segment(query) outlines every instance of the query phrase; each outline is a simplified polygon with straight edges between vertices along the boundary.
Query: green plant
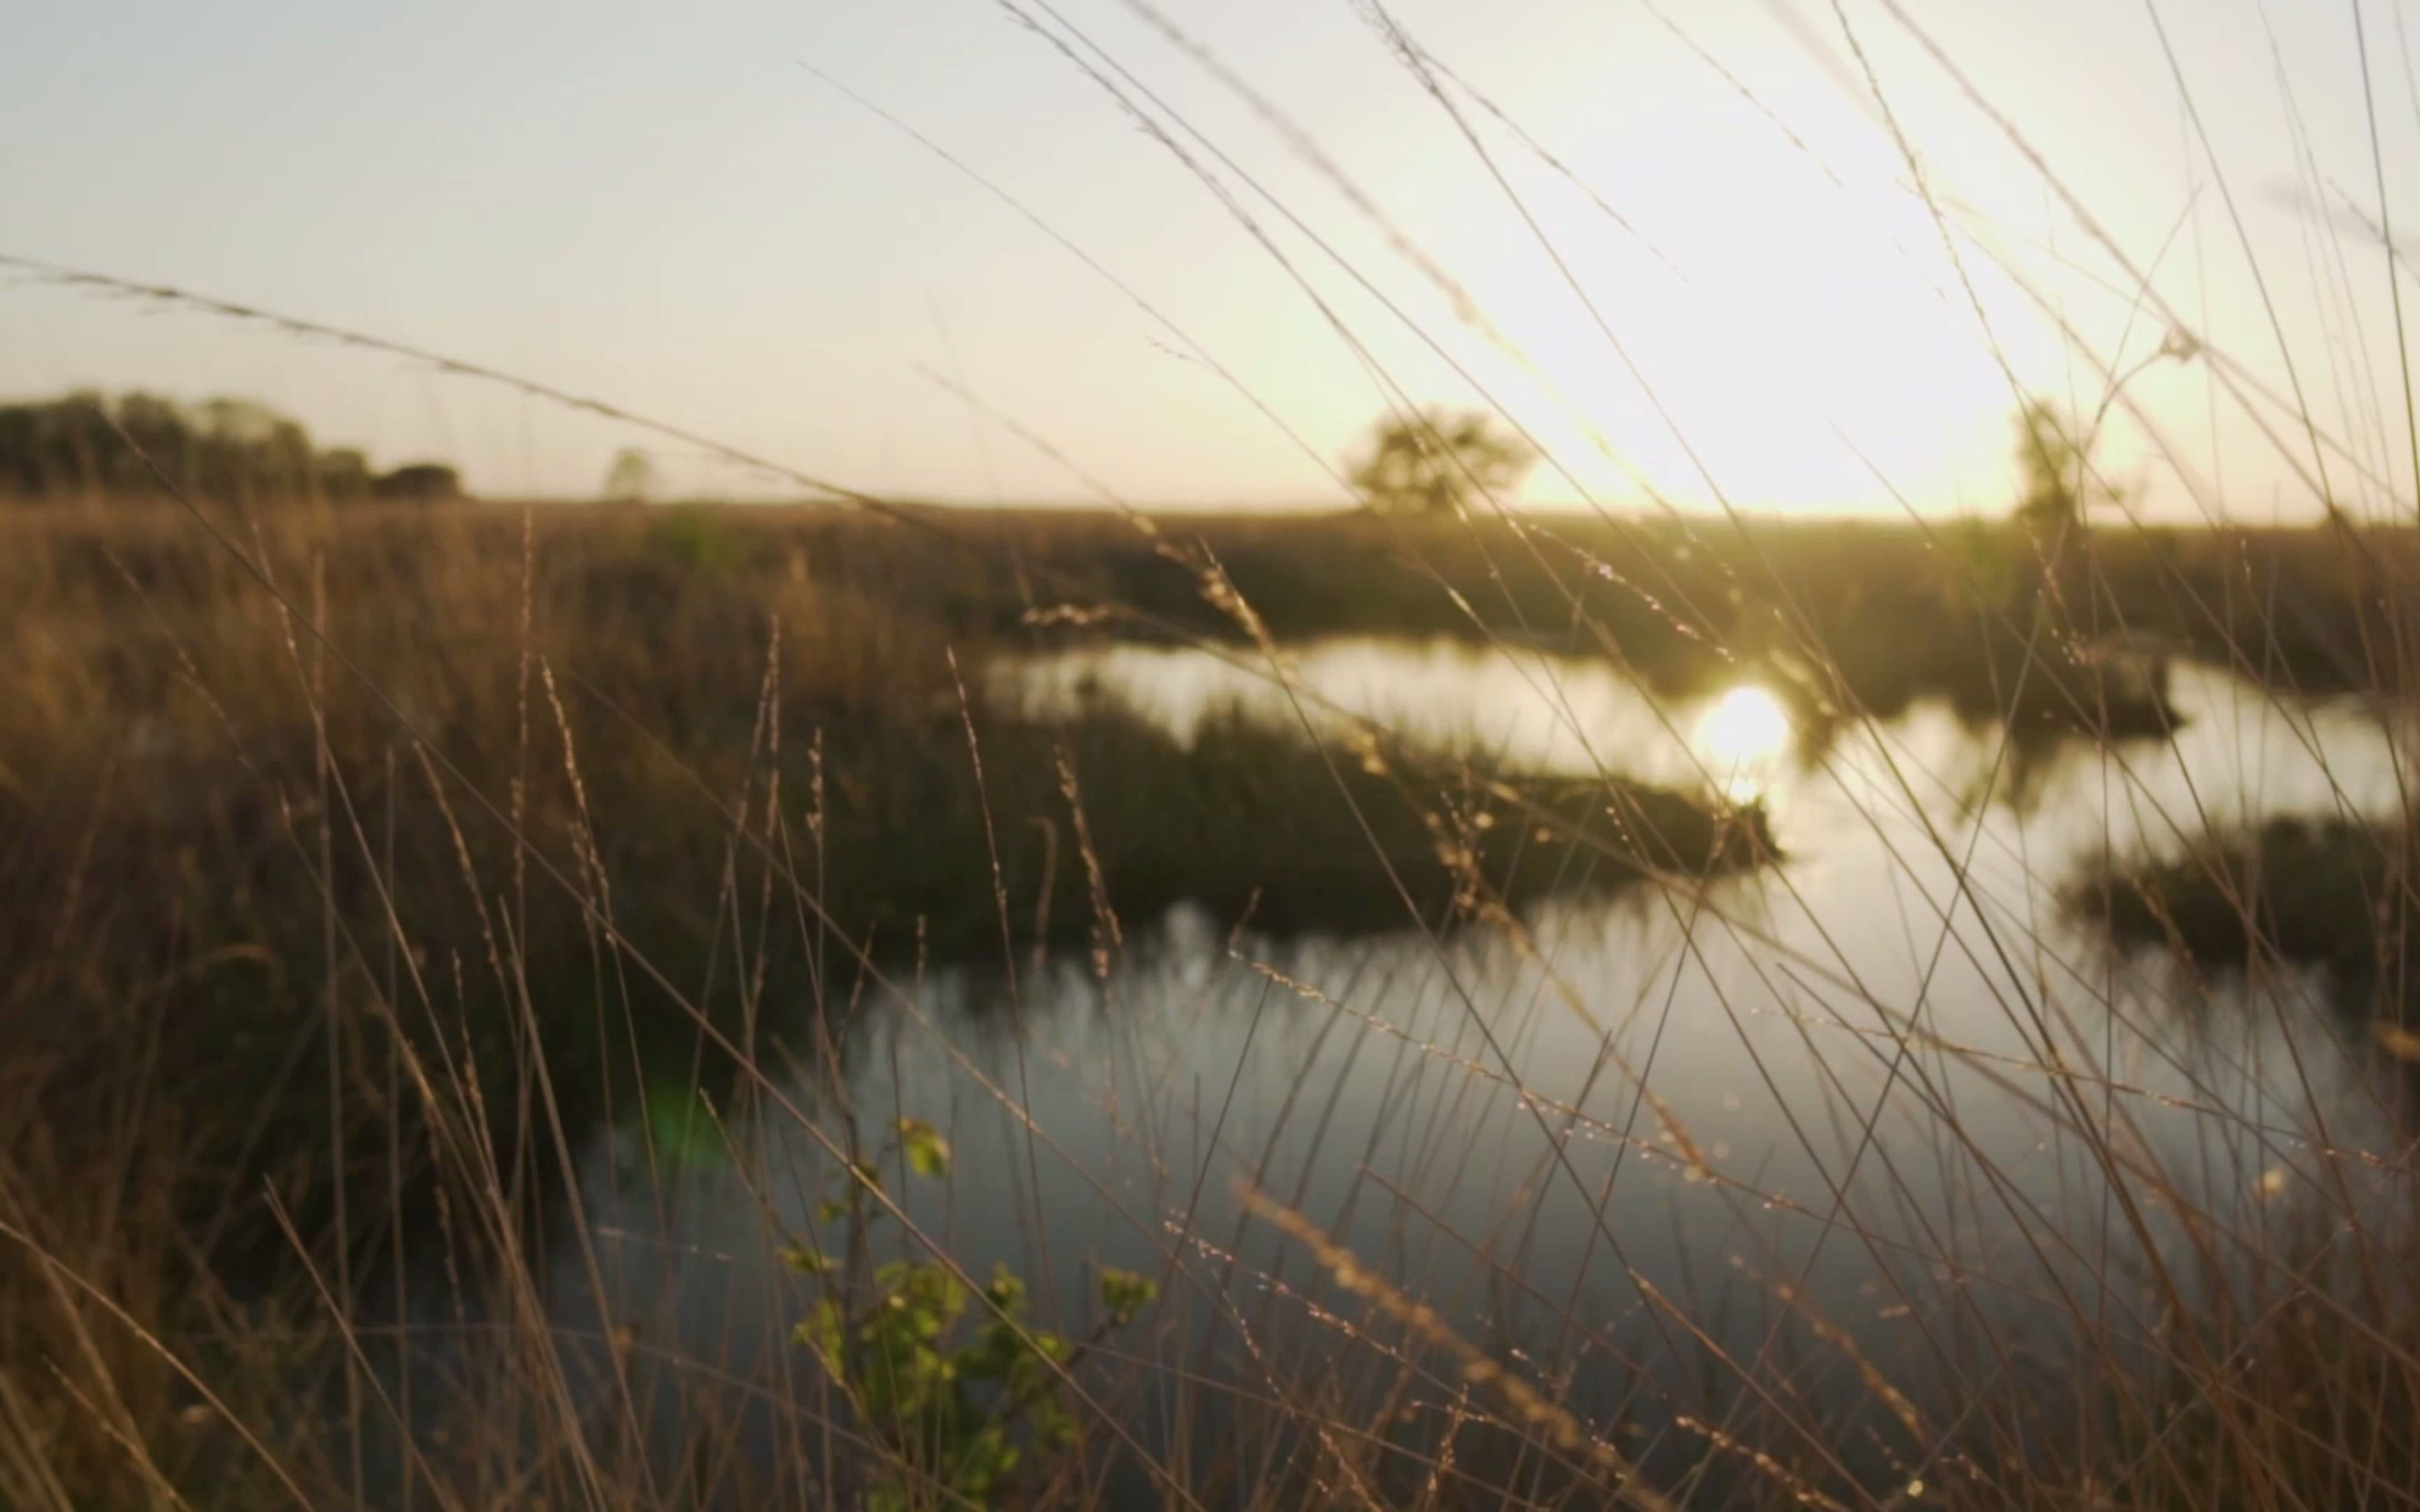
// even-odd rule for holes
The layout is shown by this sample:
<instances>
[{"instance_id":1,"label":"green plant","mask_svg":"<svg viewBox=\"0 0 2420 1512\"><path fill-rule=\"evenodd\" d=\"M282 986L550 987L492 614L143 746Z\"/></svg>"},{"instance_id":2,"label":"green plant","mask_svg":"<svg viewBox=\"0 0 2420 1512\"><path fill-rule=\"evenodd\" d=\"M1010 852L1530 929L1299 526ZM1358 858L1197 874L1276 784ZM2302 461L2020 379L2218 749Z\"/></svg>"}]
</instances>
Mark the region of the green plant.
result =
<instances>
[{"instance_id":1,"label":"green plant","mask_svg":"<svg viewBox=\"0 0 2420 1512\"><path fill-rule=\"evenodd\" d=\"M743 557L741 544L713 514L701 509L683 507L671 510L656 526L652 533L655 548L681 568L692 570L719 570L736 567Z\"/></svg>"},{"instance_id":2,"label":"green plant","mask_svg":"<svg viewBox=\"0 0 2420 1512\"><path fill-rule=\"evenodd\" d=\"M868 1506L886 1510L919 1504L919 1490L937 1490L949 1504L986 1505L1022 1481L1039 1476L1078 1444L1078 1424L1063 1397L1063 1381L1090 1349L1130 1323L1157 1295L1155 1281L1107 1266L1096 1272L1101 1312L1085 1338L1076 1343L1034 1324L1026 1283L1003 1264L998 1266L970 1316L970 1292L952 1266L900 1257L874 1265L858 1285L872 1229L889 1210L876 1200L883 1158L893 1155L918 1178L945 1178L952 1156L946 1138L923 1119L901 1119L892 1142L839 1175L844 1190L818 1206L818 1218L842 1226L849 1260L810 1245L794 1246L783 1256L791 1270L824 1279L827 1290L794 1332L833 1384L846 1396L886 1458L868 1489Z\"/></svg>"}]
</instances>

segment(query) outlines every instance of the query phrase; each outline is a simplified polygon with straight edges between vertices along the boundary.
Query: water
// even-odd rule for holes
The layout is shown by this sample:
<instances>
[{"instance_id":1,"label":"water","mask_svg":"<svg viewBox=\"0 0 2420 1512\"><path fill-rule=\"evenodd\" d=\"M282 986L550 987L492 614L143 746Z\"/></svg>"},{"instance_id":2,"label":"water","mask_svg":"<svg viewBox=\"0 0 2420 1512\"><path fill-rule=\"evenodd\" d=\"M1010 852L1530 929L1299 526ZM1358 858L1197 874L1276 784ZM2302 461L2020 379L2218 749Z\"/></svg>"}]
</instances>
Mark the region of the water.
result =
<instances>
[{"instance_id":1,"label":"water","mask_svg":"<svg viewBox=\"0 0 2420 1512\"><path fill-rule=\"evenodd\" d=\"M1544 906L1517 940L1501 932L1229 942L1223 922L1183 908L1139 936L1102 980L1082 959L937 969L876 993L851 1035L847 1093L863 1129L929 1119L955 1149L945 1180L887 1173L913 1218L980 1279L1001 1260L1032 1282L1045 1317L1080 1335L1094 1260L1167 1277L1159 1322L1133 1350L1205 1381L1283 1381L1323 1368L1374 1393L1403 1335L1238 1202L1242 1182L1272 1195L1470 1340L1539 1380L1570 1364L1584 1417L1644 1376L1633 1424L1722 1418L1744 1396L1704 1362L1715 1348L1822 1415L1866 1412L1872 1434L1846 1451L1857 1474L1904 1473L1865 1371L1886 1375L1930 1426L1975 1393L2043 1388L2070 1366L2051 1320L2097 1312L2118 1336L2141 1328L2141 1267L2177 1237L2157 1214L2138 1233L2106 1178L2105 1146L2139 1178L2255 1234L2397 1136L2400 1089L2308 978L2207 983L2160 961L2120 959L2062 916L2055 887L2104 842L2162 841L2243 815L2392 812L2399 777L2390 732L2367 705L2288 706L2217 673L2180 669L2172 696L2188 721L2171 743L2027 742L1920 703L1889 724L1809 737L1786 690L1745 685L1656 706L1601 664L1381 642L1339 642L1301 652L1279 687L1251 660L1115 647L1010 667L1011 692L1045 707L1104 691L1186 731L1230 702L1328 728L1355 716L1534 770L1612 770L1761 800L1786 860L1693 894L1639 889L1605 904ZM760 1106L737 1162L695 1153L652 1181L635 1125L599 1135L582 1162L585 1217L615 1314L727 1378L762 1379L812 1295L772 1255L815 1228L833 1163L795 1117ZM557 1282L566 1325L596 1325L584 1266L565 1257ZM799 1113L837 1129L830 1094L790 1086ZM1225 1398L1205 1386L1178 1415L1216 1415ZM1165 1396L1166 1373L1111 1378Z\"/></svg>"}]
</instances>

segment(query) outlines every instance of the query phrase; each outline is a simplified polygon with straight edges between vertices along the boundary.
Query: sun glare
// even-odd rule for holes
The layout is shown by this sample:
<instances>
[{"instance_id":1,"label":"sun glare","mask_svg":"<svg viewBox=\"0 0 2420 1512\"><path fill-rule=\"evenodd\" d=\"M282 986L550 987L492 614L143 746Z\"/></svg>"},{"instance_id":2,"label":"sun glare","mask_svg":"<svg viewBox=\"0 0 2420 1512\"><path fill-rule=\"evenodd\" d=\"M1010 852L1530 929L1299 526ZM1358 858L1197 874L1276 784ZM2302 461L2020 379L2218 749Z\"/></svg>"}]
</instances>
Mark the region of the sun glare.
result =
<instances>
[{"instance_id":1,"label":"sun glare","mask_svg":"<svg viewBox=\"0 0 2420 1512\"><path fill-rule=\"evenodd\" d=\"M1827 132L1822 148L1841 173L1831 178L1773 139L1769 122L1737 120L1718 102L1672 101L1676 150L1649 158L1577 149L1589 172L1613 188L1637 236L1608 222L1586 197L1541 185L1533 214L1594 302L1594 316L1544 255L1529 222L1470 214L1446 237L1474 270L1473 295L1520 357L1504 359L1502 386L1585 490L1630 501L1645 486L1685 505L1712 508L1718 497L1755 510L1898 513L1876 470L1907 498L1927 501L1997 484L2004 469L2007 375L1983 343L1923 203L1896 185L1897 151L1869 122L1847 122ZM1985 267L1968 275L2012 362L2030 363L2037 322ZM1545 494L1561 497L1557 478L1540 477Z\"/></svg>"},{"instance_id":2,"label":"sun glare","mask_svg":"<svg viewBox=\"0 0 2420 1512\"><path fill-rule=\"evenodd\" d=\"M1761 793L1776 776L1792 739L1793 727L1788 711L1776 697L1761 687L1743 685L1730 689L1707 710L1696 726L1694 744L1699 756L1717 783L1733 798L1750 798Z\"/></svg>"}]
</instances>

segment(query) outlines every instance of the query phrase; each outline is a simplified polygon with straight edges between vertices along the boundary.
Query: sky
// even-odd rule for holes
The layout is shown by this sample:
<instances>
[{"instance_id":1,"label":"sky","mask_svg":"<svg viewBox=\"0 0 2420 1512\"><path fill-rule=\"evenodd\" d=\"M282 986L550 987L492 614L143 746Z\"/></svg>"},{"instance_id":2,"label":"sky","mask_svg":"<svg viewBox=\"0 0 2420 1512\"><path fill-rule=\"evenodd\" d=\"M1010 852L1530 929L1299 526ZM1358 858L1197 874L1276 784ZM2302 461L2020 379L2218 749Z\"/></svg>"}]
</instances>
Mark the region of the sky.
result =
<instances>
[{"instance_id":1,"label":"sky","mask_svg":"<svg viewBox=\"0 0 2420 1512\"><path fill-rule=\"evenodd\" d=\"M2102 473L2149 519L2313 518L2324 493L2360 515L2409 514L2413 454L2396 300L2420 292L2361 222L2420 225L2420 104L2402 0L795 0L697 5L129 3L33 8L0 52L0 253L204 293L390 339L599 399L857 490L899 497L1185 507L1345 507L1342 463L1395 405L1497 408L1544 449L1522 493L1529 506L1936 516L2006 509L2019 398L2045 394L2091 421ZM0 397L90 386L259 399L383 464L436 456L492 497L594 495L618 448L646 446L673 493L793 497L793 485L521 393L384 356L20 277L0 281Z\"/></svg>"}]
</instances>

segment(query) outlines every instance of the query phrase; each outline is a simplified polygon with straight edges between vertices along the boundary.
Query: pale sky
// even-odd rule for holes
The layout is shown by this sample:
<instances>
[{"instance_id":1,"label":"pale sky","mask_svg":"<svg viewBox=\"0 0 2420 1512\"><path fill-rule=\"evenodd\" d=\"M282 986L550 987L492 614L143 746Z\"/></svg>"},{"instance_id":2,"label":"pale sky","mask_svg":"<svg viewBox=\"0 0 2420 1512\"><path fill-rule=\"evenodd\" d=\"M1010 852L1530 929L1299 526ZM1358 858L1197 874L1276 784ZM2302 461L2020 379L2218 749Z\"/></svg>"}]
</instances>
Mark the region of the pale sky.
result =
<instances>
[{"instance_id":1,"label":"pale sky","mask_svg":"<svg viewBox=\"0 0 2420 1512\"><path fill-rule=\"evenodd\" d=\"M1344 505L1330 468L1400 389L1421 402L1499 402L1549 447L1528 501L1841 513L2005 508L2014 384L2097 408L2111 366L2134 370L2170 336L2169 321L1880 0L1388 0L1402 31L1486 101L1433 74L1460 120L1387 43L1371 0L811 0L690 6L427 1L405 7L227 1L20 8L0 54L0 252L179 286L396 339L613 402L873 493L1083 502L1091 484L1148 505ZM2350 4L2239 0L1898 0L1899 6L2024 135L2211 355L2149 361L2126 385L2193 471L2201 502L2140 428L2113 411L2102 460L2158 517L2312 515L2312 441L2290 407L2299 383L2339 498L2373 513L2410 494L2411 456L2387 257L2374 237L2328 229L2286 200L2348 194L2374 220L2379 197ZM437 455L495 497L593 493L615 448L648 439L488 385L228 323L0 281L0 396L90 385L261 399L383 462ZM2420 233L2420 109L2400 0L2364 3L2389 212ZM946 149L1148 302L1156 316L983 186L822 81L817 69ZM659 465L682 491L766 496L779 486L659 445ZM939 373L1050 445L1056 459L949 391ZM1900 139L1916 151L1948 241L1909 174ZM1157 125L1144 127L1067 53L1082 56Z\"/></svg>"}]
</instances>

